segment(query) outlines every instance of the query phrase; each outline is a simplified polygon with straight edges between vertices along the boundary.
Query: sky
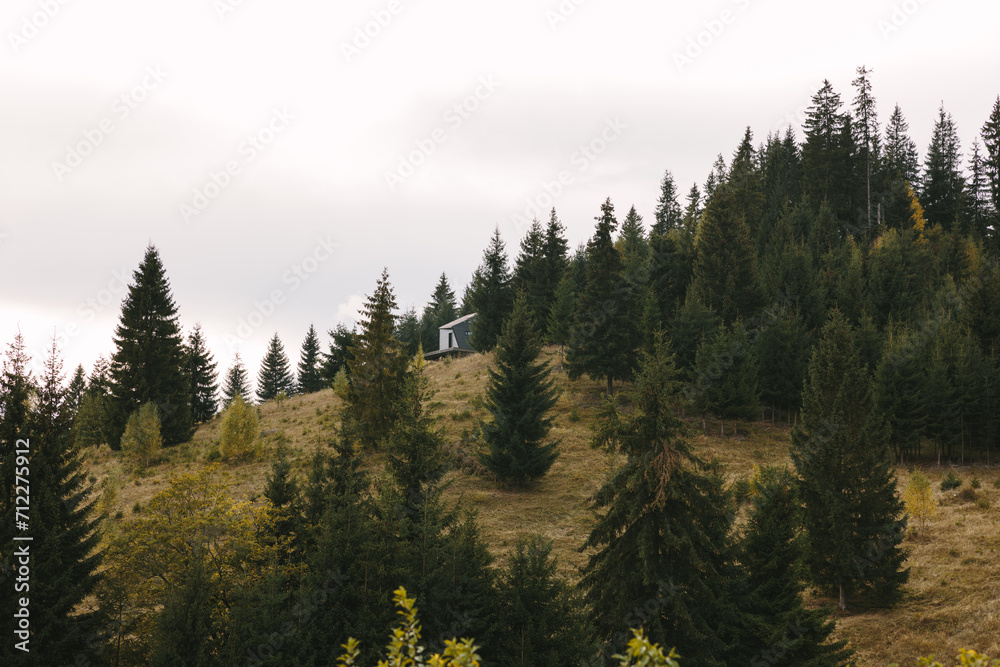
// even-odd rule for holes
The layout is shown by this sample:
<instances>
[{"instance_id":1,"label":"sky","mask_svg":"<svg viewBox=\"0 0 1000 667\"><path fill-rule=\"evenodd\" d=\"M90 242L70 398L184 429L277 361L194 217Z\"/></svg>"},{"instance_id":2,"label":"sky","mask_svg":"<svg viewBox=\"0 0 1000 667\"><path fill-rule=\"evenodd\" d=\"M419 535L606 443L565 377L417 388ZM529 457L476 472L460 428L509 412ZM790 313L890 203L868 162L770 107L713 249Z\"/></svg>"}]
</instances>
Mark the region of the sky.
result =
<instances>
[{"instance_id":1,"label":"sky","mask_svg":"<svg viewBox=\"0 0 1000 667\"><path fill-rule=\"evenodd\" d=\"M942 103L957 124L966 158L1000 91L1000 3L932 0L849 0L833 3L750 0L670 1L612 0L380 0L347 2L239 0L3 0L0 16L0 340L5 349L19 330L38 364L55 336L68 373L81 362L88 372L99 353L110 357L122 299L148 244L156 245L166 270L184 331L200 322L222 375L238 350L255 377L269 338L278 333L294 365L310 322L322 335L340 322L351 327L385 267L401 309L422 309L443 271L459 298L497 227L513 260L528 220L556 208L572 248L588 239L604 198L610 197L620 220L632 205L650 225L664 172L670 169L682 194L703 183L719 153L729 162L748 125L757 143L790 125L799 137L807 106L826 78L849 104L857 66L869 67L882 124L899 103L922 156Z\"/></svg>"}]
</instances>

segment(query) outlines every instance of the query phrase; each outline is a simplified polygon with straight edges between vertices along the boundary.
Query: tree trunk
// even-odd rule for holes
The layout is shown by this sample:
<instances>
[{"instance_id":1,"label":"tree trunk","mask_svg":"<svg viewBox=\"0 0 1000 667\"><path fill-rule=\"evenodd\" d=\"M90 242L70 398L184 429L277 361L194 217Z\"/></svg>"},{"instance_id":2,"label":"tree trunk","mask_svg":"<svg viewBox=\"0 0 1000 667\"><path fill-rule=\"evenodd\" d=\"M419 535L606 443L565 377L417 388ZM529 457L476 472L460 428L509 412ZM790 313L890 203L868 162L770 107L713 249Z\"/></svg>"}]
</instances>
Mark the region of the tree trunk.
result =
<instances>
[{"instance_id":1,"label":"tree trunk","mask_svg":"<svg viewBox=\"0 0 1000 667\"><path fill-rule=\"evenodd\" d=\"M610 374L607 378L607 387L606 392L609 399L612 395L613 387L613 380Z\"/></svg>"},{"instance_id":2,"label":"tree trunk","mask_svg":"<svg viewBox=\"0 0 1000 667\"><path fill-rule=\"evenodd\" d=\"M847 610L846 601L846 597L843 585L839 585L839 596L838 609L843 610Z\"/></svg>"}]
</instances>

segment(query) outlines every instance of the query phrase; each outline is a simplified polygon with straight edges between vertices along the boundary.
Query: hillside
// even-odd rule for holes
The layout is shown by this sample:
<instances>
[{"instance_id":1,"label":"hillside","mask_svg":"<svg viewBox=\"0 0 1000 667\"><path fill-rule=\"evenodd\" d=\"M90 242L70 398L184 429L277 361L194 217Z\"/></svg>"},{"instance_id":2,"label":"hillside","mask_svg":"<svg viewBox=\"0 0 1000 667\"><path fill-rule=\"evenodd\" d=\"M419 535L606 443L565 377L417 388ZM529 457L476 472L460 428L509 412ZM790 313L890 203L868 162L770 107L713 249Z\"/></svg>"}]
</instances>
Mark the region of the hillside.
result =
<instances>
[{"instance_id":1,"label":"hillside","mask_svg":"<svg viewBox=\"0 0 1000 667\"><path fill-rule=\"evenodd\" d=\"M911 576L904 601L892 610L857 611L838 617L838 634L852 641L858 665L915 664L916 657L933 653L948 658L967 646L992 655L1000 654L1000 596L994 583L1000 578L1000 489L997 469L963 469L954 471L965 481L956 491L940 492L939 481L948 471L931 467L924 471L932 481L939 508L922 535L909 537ZM538 532L553 541L562 573L573 580L587 556L577 550L588 534L593 519L587 503L617 461L589 445L590 425L601 400L602 384L583 379L571 382L562 371L554 374L562 393L557 406L553 437L561 439L560 454L547 476L529 490L513 492L467 470L475 467L466 438L483 412L480 402L489 358L483 354L432 363L425 370L435 393L428 406L445 433L451 455L462 468L448 474L446 497L476 512L483 535L500 561L519 536ZM114 509L126 519L163 488L171 475L205 466L219 436L219 417L200 427L190 442L166 450L162 461L141 477L123 475L117 455L104 446L85 455L94 480L118 474L124 483ZM302 477L316 448L326 447L336 429L338 400L330 389L290 399L279 406L272 401L260 407L268 448L284 443L298 474ZM700 422L691 421L689 439L703 458L719 458L731 480L752 473L754 464L788 464L789 427L764 423L741 424L737 437L718 437L718 424L708 423L710 435L700 433ZM225 466L232 475L234 497L252 497L261 492L270 462ZM556 348L547 348L545 355L558 370L559 358ZM978 474L982 486L969 496L970 482ZM896 471L902 488L909 474L902 468ZM368 464L378 474L381 461L377 455ZM812 602L825 605L833 601L816 598Z\"/></svg>"}]
</instances>

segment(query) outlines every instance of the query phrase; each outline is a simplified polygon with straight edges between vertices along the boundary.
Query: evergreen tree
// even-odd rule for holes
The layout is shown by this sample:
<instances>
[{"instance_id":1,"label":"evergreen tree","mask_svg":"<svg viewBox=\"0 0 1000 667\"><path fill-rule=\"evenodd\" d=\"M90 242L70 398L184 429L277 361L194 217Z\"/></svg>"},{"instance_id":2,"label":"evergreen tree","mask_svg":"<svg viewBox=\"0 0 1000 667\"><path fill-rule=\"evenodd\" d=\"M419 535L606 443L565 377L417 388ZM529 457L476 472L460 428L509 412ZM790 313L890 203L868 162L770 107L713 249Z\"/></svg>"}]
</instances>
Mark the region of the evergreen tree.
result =
<instances>
[{"instance_id":1,"label":"evergreen tree","mask_svg":"<svg viewBox=\"0 0 1000 667\"><path fill-rule=\"evenodd\" d=\"M703 214L696 240L696 255L694 261L692 286L701 302L721 315L727 324L741 317L752 318L764 302L764 294L759 279L754 246L747 222L740 210L741 206L734 188L723 185L717 191Z\"/></svg>"},{"instance_id":2,"label":"evergreen tree","mask_svg":"<svg viewBox=\"0 0 1000 667\"><path fill-rule=\"evenodd\" d=\"M689 399L693 408L703 415L711 411L723 420L721 434L725 435L724 420L730 419L753 420L758 414L759 398L757 385L758 367L756 355L744 325L739 321L730 326L720 325L714 335L704 337L698 348L692 375L694 379L687 389Z\"/></svg>"},{"instance_id":3,"label":"evergreen tree","mask_svg":"<svg viewBox=\"0 0 1000 667\"><path fill-rule=\"evenodd\" d=\"M439 328L453 321L458 318L458 310L455 295L448 282L446 275L442 273L429 303L425 306L421 320L423 349L427 352L439 350Z\"/></svg>"},{"instance_id":4,"label":"evergreen tree","mask_svg":"<svg viewBox=\"0 0 1000 667\"><path fill-rule=\"evenodd\" d=\"M964 195L968 225L967 233L977 239L985 240L991 236L990 226L995 214L991 207L991 197L987 166L981 153L979 140L975 139L973 143L972 152L969 162L969 177Z\"/></svg>"},{"instance_id":5,"label":"evergreen tree","mask_svg":"<svg viewBox=\"0 0 1000 667\"><path fill-rule=\"evenodd\" d=\"M961 164L960 144L956 127L951 114L946 112L942 104L933 132L925 163L921 199L928 222L932 224L939 224L946 230L956 229L955 224L961 222L962 200L965 187Z\"/></svg>"},{"instance_id":6,"label":"evergreen tree","mask_svg":"<svg viewBox=\"0 0 1000 667\"><path fill-rule=\"evenodd\" d=\"M107 399L98 392L88 390L82 398L74 420L74 438L75 446L79 448L106 443L109 441L107 430L108 423L107 410Z\"/></svg>"},{"instance_id":7,"label":"evergreen tree","mask_svg":"<svg viewBox=\"0 0 1000 667\"><path fill-rule=\"evenodd\" d=\"M564 347L568 344L574 315L576 311L577 294L575 288L575 281L573 275L567 271L560 280L557 287L553 304L549 314L546 339L550 343Z\"/></svg>"},{"instance_id":8,"label":"evergreen tree","mask_svg":"<svg viewBox=\"0 0 1000 667\"><path fill-rule=\"evenodd\" d=\"M703 199L707 202L713 198L718 187L719 187L728 181L728 171L723 157L720 153L713 164L712 170L707 178L703 188Z\"/></svg>"},{"instance_id":9,"label":"evergreen tree","mask_svg":"<svg viewBox=\"0 0 1000 667\"><path fill-rule=\"evenodd\" d=\"M526 295L531 316L530 327L537 333L541 333L544 314L538 312L537 306L546 299L547 288L545 270L545 232L540 222L535 218L521 241L520 250L514 264L510 285L514 294L522 292Z\"/></svg>"},{"instance_id":10,"label":"evergreen tree","mask_svg":"<svg viewBox=\"0 0 1000 667\"><path fill-rule=\"evenodd\" d=\"M988 119L981 130L981 134L985 151L984 162L985 172L990 187L992 210L995 216L1000 216L1000 96L998 96ZM1000 236L1000 219L994 217L994 247L1000 247L996 245L998 236Z\"/></svg>"},{"instance_id":11,"label":"evergreen tree","mask_svg":"<svg viewBox=\"0 0 1000 667\"><path fill-rule=\"evenodd\" d=\"M240 356L239 352L236 351L233 363L227 372L223 388L222 407L227 408L236 396L241 396L246 403L251 403L250 399L251 389L249 383L249 376Z\"/></svg>"},{"instance_id":12,"label":"evergreen tree","mask_svg":"<svg viewBox=\"0 0 1000 667\"><path fill-rule=\"evenodd\" d=\"M782 216L801 199L801 155L791 127L786 130L783 140L777 133L768 136L764 149L760 152L761 172L761 185L763 197L763 214L760 232L757 239L758 254L763 254L768 245L772 231Z\"/></svg>"},{"instance_id":13,"label":"evergreen tree","mask_svg":"<svg viewBox=\"0 0 1000 667\"><path fill-rule=\"evenodd\" d=\"M8 350L0 392L0 442L4 483L1 512L4 522L0 530L0 557L5 569L15 563L15 555L26 547L30 552L30 592L25 588L20 595L0 595L6 639L0 651L3 663L45 666L73 663L78 655L89 650L102 624L101 614L87 601L97 586L103 553L100 548L99 522L91 498L92 489L73 444L72 416L66 404L62 367L55 340L44 363L39 386L34 387L25 365L28 361L19 333ZM20 454L30 459L30 505L14 502L14 471L23 464L16 461L18 449L28 449ZM30 636L20 636L14 607L21 596L30 598ZM31 542L15 542L13 538L30 535ZM26 653L14 647L25 640ZM26 528L14 523L25 520ZM27 441L18 448L17 440ZM7 582L13 588L13 577Z\"/></svg>"},{"instance_id":14,"label":"evergreen tree","mask_svg":"<svg viewBox=\"0 0 1000 667\"><path fill-rule=\"evenodd\" d=\"M827 200L836 218L841 221L854 220L851 193L855 183L853 170L854 152L850 116L840 110L842 105L840 95L835 93L829 81L824 80L822 88L813 96L805 122L805 141L802 148L803 182L803 192L815 205Z\"/></svg>"},{"instance_id":15,"label":"evergreen tree","mask_svg":"<svg viewBox=\"0 0 1000 667\"><path fill-rule=\"evenodd\" d=\"M302 345L297 371L298 392L303 394L316 392L326 388L328 384L323 377L320 366L320 345L317 333L314 327L311 323Z\"/></svg>"},{"instance_id":16,"label":"evergreen tree","mask_svg":"<svg viewBox=\"0 0 1000 667\"><path fill-rule=\"evenodd\" d=\"M683 224L683 212L677 199L678 194L672 173L667 169L660 184L660 195L655 212L656 222L651 230L655 233L666 234L673 229L680 229Z\"/></svg>"},{"instance_id":17,"label":"evergreen tree","mask_svg":"<svg viewBox=\"0 0 1000 667\"><path fill-rule=\"evenodd\" d=\"M189 440L193 429L190 382L185 371L186 356L177 317L177 311L158 251L150 244L129 286L115 333L116 350L111 360L110 445L117 449L128 417L144 403L153 402L159 408L162 418L164 444L169 445Z\"/></svg>"},{"instance_id":18,"label":"evergreen tree","mask_svg":"<svg viewBox=\"0 0 1000 667\"><path fill-rule=\"evenodd\" d=\"M276 540L284 540L286 547L283 557L289 562L296 561L301 557L301 550L304 537L304 528L302 520L301 493L292 471L292 464L284 447L279 447L276 457L272 463L271 472L266 478L263 496L271 503L274 513L273 533Z\"/></svg>"},{"instance_id":19,"label":"evergreen tree","mask_svg":"<svg viewBox=\"0 0 1000 667\"><path fill-rule=\"evenodd\" d=\"M872 209L872 176L879 171L879 166L881 149L880 134L874 97L871 92L870 69L863 66L856 69L858 76L852 83L857 92L854 102L855 117L857 121L856 129L858 138L859 159L864 171L865 187L864 191L866 204L866 227L869 231L873 228Z\"/></svg>"},{"instance_id":20,"label":"evergreen tree","mask_svg":"<svg viewBox=\"0 0 1000 667\"><path fill-rule=\"evenodd\" d=\"M84 394L86 390L86 375L83 365L79 364L75 370L67 388L66 401L67 407L74 416L78 410Z\"/></svg>"},{"instance_id":21,"label":"evergreen tree","mask_svg":"<svg viewBox=\"0 0 1000 667\"><path fill-rule=\"evenodd\" d=\"M585 591L598 639L605 644L605 658L621 650L628 638L628 628L641 624L652 641L674 648L694 665L725 665L731 648L725 639L743 622L738 612L726 598L731 580L729 534L732 518L718 467L705 464L693 454L689 445L680 438L681 424L674 411L680 396L672 356L660 335L651 354L644 354L632 394L633 413L625 415L609 402L598 423L594 443L624 456L626 461L594 496L594 509L603 510L584 547L596 549L584 569L580 585Z\"/></svg>"},{"instance_id":22,"label":"evergreen tree","mask_svg":"<svg viewBox=\"0 0 1000 667\"><path fill-rule=\"evenodd\" d=\"M783 308L769 314L754 342L756 357L758 361L758 385L762 404L772 407L772 420L779 407L789 412L797 411L801 403L801 390L807 371L811 347L811 335L797 309Z\"/></svg>"},{"instance_id":23,"label":"evergreen tree","mask_svg":"<svg viewBox=\"0 0 1000 667\"><path fill-rule=\"evenodd\" d=\"M478 351L485 351L493 348L500 333L503 323L509 314L512 306L513 296L507 256L498 226L484 254L483 262L474 275L470 294L471 306L476 314L472 327L471 342Z\"/></svg>"},{"instance_id":24,"label":"evergreen tree","mask_svg":"<svg viewBox=\"0 0 1000 667\"><path fill-rule=\"evenodd\" d=\"M277 331L270 340L258 374L256 395L261 402L273 399L283 392L287 395L294 393L294 379L291 373L289 361L279 337Z\"/></svg>"},{"instance_id":25,"label":"evergreen tree","mask_svg":"<svg viewBox=\"0 0 1000 667\"><path fill-rule=\"evenodd\" d=\"M215 658L221 638L220 617L217 582L213 581L206 571L207 564L200 558L196 558L178 574L178 582L168 592L162 609L156 618L155 636L148 664L152 667L207 667L217 663Z\"/></svg>"},{"instance_id":26,"label":"evergreen tree","mask_svg":"<svg viewBox=\"0 0 1000 667\"><path fill-rule=\"evenodd\" d=\"M195 422L205 422L215 415L217 408L218 381L217 366L205 343L200 324L195 324L189 336L186 349L187 355L187 373L190 380L191 390L191 407L192 417Z\"/></svg>"},{"instance_id":27,"label":"evergreen tree","mask_svg":"<svg viewBox=\"0 0 1000 667\"><path fill-rule=\"evenodd\" d=\"M537 363L541 349L537 337L531 329L526 295L522 291L515 301L513 311L505 324L495 352L494 366L488 369L489 379L484 403L490 417L479 426L488 451L481 455L482 464L502 482L521 485L542 477L558 456L557 442L543 443L552 427L553 419L548 413L557 401L557 392L549 376L548 363Z\"/></svg>"},{"instance_id":28,"label":"evergreen tree","mask_svg":"<svg viewBox=\"0 0 1000 667\"><path fill-rule=\"evenodd\" d=\"M418 349L422 347L422 331L420 321L417 316L415 307L411 307L398 318L394 335L401 344L403 350L407 356L411 356L417 353Z\"/></svg>"},{"instance_id":29,"label":"evergreen tree","mask_svg":"<svg viewBox=\"0 0 1000 667\"><path fill-rule=\"evenodd\" d=\"M409 358L401 349L399 341L394 337L396 300L391 287L387 270L383 270L374 292L368 297L362 312L363 316L354 346L348 349L352 357L347 363L350 382L347 392L344 419L355 431L358 442L365 448L381 447L385 444L398 417L405 388Z\"/></svg>"},{"instance_id":30,"label":"evergreen tree","mask_svg":"<svg viewBox=\"0 0 1000 667\"><path fill-rule=\"evenodd\" d=\"M321 371L323 379L328 385L333 382L338 373L342 370L347 372L350 360L354 358L351 349L355 346L356 333L341 323L333 329L328 331L331 341L328 348L328 352L324 353Z\"/></svg>"},{"instance_id":31,"label":"evergreen tree","mask_svg":"<svg viewBox=\"0 0 1000 667\"><path fill-rule=\"evenodd\" d=\"M629 339L622 341L620 333L630 326L638 326L638 322L626 323L627 312L617 298L622 272L621 256L612 243L612 235L617 225L614 215L614 208L609 197L602 206L602 215L598 217L595 234L587 244L586 285L579 297L566 358L569 374L574 379L585 373L592 378L606 378L608 396L612 393L614 379L629 379L635 368L629 365L636 351L628 347Z\"/></svg>"},{"instance_id":32,"label":"evergreen tree","mask_svg":"<svg viewBox=\"0 0 1000 667\"><path fill-rule=\"evenodd\" d=\"M916 144L909 136L909 127L898 104L894 109L886 128L885 167L890 173L916 187L920 185L919 159Z\"/></svg>"},{"instance_id":33,"label":"evergreen tree","mask_svg":"<svg viewBox=\"0 0 1000 667\"><path fill-rule=\"evenodd\" d=\"M751 663L787 666L838 667L851 657L852 651L845 649L847 640L827 643L835 627L825 609L807 609L803 603L800 571L803 548L798 530L801 520L800 504L796 495L794 480L787 470L763 467L758 478L752 481L751 508L744 537L740 546L740 561L746 572L752 612L761 618L770 632L754 638L754 645L745 647L745 652L756 651Z\"/></svg>"},{"instance_id":34,"label":"evergreen tree","mask_svg":"<svg viewBox=\"0 0 1000 667\"><path fill-rule=\"evenodd\" d=\"M87 390L92 392L96 392L103 397L109 397L111 393L111 375L110 364L103 355L99 355L96 360L88 380Z\"/></svg>"},{"instance_id":35,"label":"evergreen tree","mask_svg":"<svg viewBox=\"0 0 1000 667\"><path fill-rule=\"evenodd\" d=\"M910 573L903 566L907 553L901 548L906 522L885 443L881 415L874 411L871 382L860 362L851 327L839 311L834 310L823 329L822 338L809 363L809 377L804 388L801 424L792 431L792 456L800 482L808 547L806 560L813 581L821 590L839 595L839 609L846 609L850 597L860 593L873 603L890 603L897 599Z\"/></svg>"},{"instance_id":36,"label":"evergreen tree","mask_svg":"<svg viewBox=\"0 0 1000 667\"><path fill-rule=\"evenodd\" d=\"M556 289L568 266L568 243L565 237L565 228L557 217L555 207L550 211L550 218L545 230L545 236L543 258L542 281L544 286L534 307L538 321L544 325L548 322L549 315L556 298Z\"/></svg>"},{"instance_id":37,"label":"evergreen tree","mask_svg":"<svg viewBox=\"0 0 1000 667\"><path fill-rule=\"evenodd\" d=\"M556 561L551 555L552 543L537 536L517 541L506 566L499 575L497 602L491 623L495 644L489 648L496 664L524 667L577 667L593 654L586 641L590 633L582 607L565 580L556 574Z\"/></svg>"}]
</instances>

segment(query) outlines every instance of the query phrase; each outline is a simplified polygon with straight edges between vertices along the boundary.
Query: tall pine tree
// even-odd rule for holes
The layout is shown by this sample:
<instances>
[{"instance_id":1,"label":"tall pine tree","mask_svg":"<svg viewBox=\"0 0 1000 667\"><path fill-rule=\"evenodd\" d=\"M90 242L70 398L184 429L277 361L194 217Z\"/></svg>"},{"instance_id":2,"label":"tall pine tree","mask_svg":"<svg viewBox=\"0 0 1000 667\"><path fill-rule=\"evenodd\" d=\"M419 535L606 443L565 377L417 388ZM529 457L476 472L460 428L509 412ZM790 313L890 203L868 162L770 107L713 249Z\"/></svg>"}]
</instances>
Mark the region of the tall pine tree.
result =
<instances>
[{"instance_id":1,"label":"tall pine tree","mask_svg":"<svg viewBox=\"0 0 1000 667\"><path fill-rule=\"evenodd\" d=\"M217 366L205 342L200 324L195 324L189 336L186 349L187 357L187 373L190 381L191 391L191 405L192 417L195 422L204 422L211 418L217 412L218 376L216 370Z\"/></svg>"},{"instance_id":2,"label":"tall pine tree","mask_svg":"<svg viewBox=\"0 0 1000 667\"><path fill-rule=\"evenodd\" d=\"M484 254L482 263L475 273L470 290L471 307L476 314L472 327L471 342L478 351L485 351L493 348L500 333L503 323L510 312L513 301L510 275L505 247L497 227Z\"/></svg>"},{"instance_id":3,"label":"tall pine tree","mask_svg":"<svg viewBox=\"0 0 1000 667\"><path fill-rule=\"evenodd\" d=\"M319 391L326 387L327 383L323 378L320 366L320 345L315 328L311 323L301 348L300 357L297 369L297 388L299 393L311 393Z\"/></svg>"},{"instance_id":4,"label":"tall pine tree","mask_svg":"<svg viewBox=\"0 0 1000 667\"><path fill-rule=\"evenodd\" d=\"M249 382L249 376L238 351L234 357L233 363L227 372L224 385L222 391L222 407L226 409L236 396L241 396L246 403L250 403L251 389Z\"/></svg>"},{"instance_id":5,"label":"tall pine tree","mask_svg":"<svg viewBox=\"0 0 1000 667\"><path fill-rule=\"evenodd\" d=\"M933 131L931 143L926 158L921 193L921 199L927 220L931 224L940 224L945 230L962 229L962 202L965 184L962 172L960 144L956 127L951 114L946 112L942 103Z\"/></svg>"},{"instance_id":6,"label":"tall pine tree","mask_svg":"<svg viewBox=\"0 0 1000 667\"><path fill-rule=\"evenodd\" d=\"M283 392L287 395L294 393L294 379L291 373L289 360L277 332L270 340L257 377L257 397L261 402L273 399Z\"/></svg>"},{"instance_id":7,"label":"tall pine tree","mask_svg":"<svg viewBox=\"0 0 1000 667\"><path fill-rule=\"evenodd\" d=\"M424 352L438 351L440 342L439 331L440 327L457 319L457 304L455 295L448 282L446 275L442 273L429 302L424 308L421 319L422 341Z\"/></svg>"},{"instance_id":8,"label":"tall pine tree","mask_svg":"<svg viewBox=\"0 0 1000 667\"><path fill-rule=\"evenodd\" d=\"M134 411L147 402L155 402L161 414L164 444L175 444L190 439L193 427L190 384L185 369L186 357L175 305L161 259L156 248L150 244L134 276L123 304L114 340L116 348L111 361L110 446L117 449L127 420Z\"/></svg>"}]
</instances>

